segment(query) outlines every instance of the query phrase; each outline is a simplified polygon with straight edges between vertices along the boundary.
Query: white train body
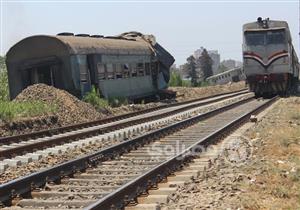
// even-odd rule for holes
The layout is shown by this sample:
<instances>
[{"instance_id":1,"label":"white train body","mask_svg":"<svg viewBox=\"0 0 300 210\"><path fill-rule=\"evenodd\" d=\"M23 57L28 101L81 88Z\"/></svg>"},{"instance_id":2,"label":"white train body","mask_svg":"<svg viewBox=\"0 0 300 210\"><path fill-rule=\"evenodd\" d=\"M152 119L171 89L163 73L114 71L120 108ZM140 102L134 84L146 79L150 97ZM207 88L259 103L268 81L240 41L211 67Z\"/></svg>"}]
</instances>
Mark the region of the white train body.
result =
<instances>
[{"instance_id":1,"label":"white train body","mask_svg":"<svg viewBox=\"0 0 300 210\"><path fill-rule=\"evenodd\" d=\"M276 21L267 19L263 20L259 17L257 21L258 22L248 23L243 26L243 60L244 70L250 90L256 93L256 95L273 94L284 94L296 87L299 77L299 66L298 59L292 44L292 40L287 22L283 21Z\"/></svg>"},{"instance_id":2,"label":"white train body","mask_svg":"<svg viewBox=\"0 0 300 210\"><path fill-rule=\"evenodd\" d=\"M225 84L231 82L237 82L245 80L245 75L242 68L237 68L229 70L228 70L224 72L217 74L207 78L206 81L207 81L212 85L216 84L220 85Z\"/></svg>"}]
</instances>

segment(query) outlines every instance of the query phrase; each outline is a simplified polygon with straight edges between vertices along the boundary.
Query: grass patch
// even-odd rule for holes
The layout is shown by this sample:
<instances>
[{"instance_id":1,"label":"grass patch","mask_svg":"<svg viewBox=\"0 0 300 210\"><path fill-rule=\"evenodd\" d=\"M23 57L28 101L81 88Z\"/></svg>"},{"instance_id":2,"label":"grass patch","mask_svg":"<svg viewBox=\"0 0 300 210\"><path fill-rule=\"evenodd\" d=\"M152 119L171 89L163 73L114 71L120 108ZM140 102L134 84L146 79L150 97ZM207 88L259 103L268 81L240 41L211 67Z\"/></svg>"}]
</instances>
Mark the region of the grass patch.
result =
<instances>
[{"instance_id":1,"label":"grass patch","mask_svg":"<svg viewBox=\"0 0 300 210\"><path fill-rule=\"evenodd\" d=\"M118 107L124 105L128 105L128 101L126 97L114 97L110 98L107 100L103 98L101 98L101 96L98 90L93 86L90 92L89 92L84 96L83 101L84 101L90 104L96 108L97 109L99 109L108 108L109 106L114 107Z\"/></svg>"},{"instance_id":2,"label":"grass patch","mask_svg":"<svg viewBox=\"0 0 300 210\"><path fill-rule=\"evenodd\" d=\"M260 206L257 200L256 199L249 196L249 197L242 198L241 202L244 208L247 209L260 209Z\"/></svg>"},{"instance_id":3,"label":"grass patch","mask_svg":"<svg viewBox=\"0 0 300 210\"><path fill-rule=\"evenodd\" d=\"M4 121L9 121L18 119L22 118L40 116L38 115L54 113L56 110L56 106L46 104L42 102L37 101L31 102L25 102L5 101L0 101L0 119Z\"/></svg>"},{"instance_id":4,"label":"grass patch","mask_svg":"<svg viewBox=\"0 0 300 210\"><path fill-rule=\"evenodd\" d=\"M272 195L278 198L289 198L291 197L289 191L289 189L287 189L283 186L278 186L274 188L271 192Z\"/></svg>"},{"instance_id":5,"label":"grass patch","mask_svg":"<svg viewBox=\"0 0 300 210\"><path fill-rule=\"evenodd\" d=\"M108 101L100 97L100 94L98 90L93 86L91 91L84 96L83 101L84 101L90 104L96 108L96 109L100 109L107 108L109 105Z\"/></svg>"},{"instance_id":6,"label":"grass patch","mask_svg":"<svg viewBox=\"0 0 300 210\"><path fill-rule=\"evenodd\" d=\"M255 177L255 182L248 185L243 185L243 191L248 192L241 196L242 205L246 209L300 209L300 135L300 130L297 122L300 120L300 108L299 103L296 103L297 98L291 97L280 101L262 122L250 131L248 137L255 137L257 132L258 133L264 144L260 145L255 152L258 158L257 159L263 158L265 161L262 162L258 161L253 164L253 169L249 171L251 177ZM254 199L249 199L250 197Z\"/></svg>"}]
</instances>

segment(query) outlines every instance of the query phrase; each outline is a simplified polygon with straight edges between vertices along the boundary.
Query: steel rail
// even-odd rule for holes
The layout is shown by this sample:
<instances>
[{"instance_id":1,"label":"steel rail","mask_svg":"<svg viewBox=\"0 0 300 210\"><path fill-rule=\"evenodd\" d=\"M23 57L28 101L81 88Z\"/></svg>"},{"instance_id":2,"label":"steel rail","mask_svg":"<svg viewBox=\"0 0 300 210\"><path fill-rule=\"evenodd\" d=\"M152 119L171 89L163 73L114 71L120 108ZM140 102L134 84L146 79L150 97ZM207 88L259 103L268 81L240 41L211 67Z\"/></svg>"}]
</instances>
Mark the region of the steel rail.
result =
<instances>
[{"instance_id":1,"label":"steel rail","mask_svg":"<svg viewBox=\"0 0 300 210\"><path fill-rule=\"evenodd\" d=\"M237 93L220 98L208 101L201 102L187 106L186 106L167 112L145 117L143 118L133 119L125 122L121 122L117 124L113 125L109 125L105 127L101 128L97 128L80 132L78 133L74 133L64 136L59 136L52 139L48 139L44 141L39 141L24 145L21 145L17 147L5 149L0 151L0 158L9 158L13 157L17 155L27 153L39 149L68 142L74 141L74 140L83 138L87 136L93 136L106 133L115 130L130 126L155 120L175 114L179 112L186 111L186 110L201 106L206 105L223 100L234 97L239 95L248 94L248 92L242 91Z\"/></svg>"},{"instance_id":2,"label":"steel rail","mask_svg":"<svg viewBox=\"0 0 300 210\"><path fill-rule=\"evenodd\" d=\"M48 182L60 182L61 179L65 177L70 176L76 172L83 171L92 166L96 165L100 162L112 159L118 155L120 155L148 143L175 132L180 129L185 128L207 118L214 116L227 110L232 109L240 105L248 102L254 100L253 98L247 98L232 104L230 104L203 114L178 122L148 133L110 147L74 160L69 161L39 172L36 172L27 176L13 180L4 184L0 185L0 201L8 206L14 197L21 195L26 195L36 188L43 187Z\"/></svg>"},{"instance_id":3,"label":"steel rail","mask_svg":"<svg viewBox=\"0 0 300 210\"><path fill-rule=\"evenodd\" d=\"M15 143L21 141L25 139L31 139L40 137L45 136L51 136L59 133L63 133L69 131L77 130L83 128L89 127L97 125L100 125L132 117L139 115L148 113L162 109L169 108L199 101L205 100L224 95L228 95L236 93L239 93L247 90L248 89L244 89L240 90L226 93L215 94L215 95L205 97L191 100L182 102L179 102L171 104L167 104L156 107L149 108L144 110L137 111L124 114L111 117L109 117L99 120L92 121L81 123L55 128L44 130L39 131L25 134L9 136L5 137L0 137L0 144L4 144Z\"/></svg>"},{"instance_id":4,"label":"steel rail","mask_svg":"<svg viewBox=\"0 0 300 210\"><path fill-rule=\"evenodd\" d=\"M122 209L132 201L135 201L137 197L143 193L147 192L151 187L155 186L169 175L180 168L181 166L195 158L191 155L186 155L199 145L206 146L215 142L219 140L224 137L224 135L241 126L245 122L249 120L250 116L257 113L261 111L275 101L279 97L274 97L265 103L243 115L237 119L232 121L226 125L216 131L205 138L199 141L186 149L179 154L171 158L145 173L126 184L121 187L116 191L107 195L95 203L85 208L85 210L118 209Z\"/></svg>"}]
</instances>

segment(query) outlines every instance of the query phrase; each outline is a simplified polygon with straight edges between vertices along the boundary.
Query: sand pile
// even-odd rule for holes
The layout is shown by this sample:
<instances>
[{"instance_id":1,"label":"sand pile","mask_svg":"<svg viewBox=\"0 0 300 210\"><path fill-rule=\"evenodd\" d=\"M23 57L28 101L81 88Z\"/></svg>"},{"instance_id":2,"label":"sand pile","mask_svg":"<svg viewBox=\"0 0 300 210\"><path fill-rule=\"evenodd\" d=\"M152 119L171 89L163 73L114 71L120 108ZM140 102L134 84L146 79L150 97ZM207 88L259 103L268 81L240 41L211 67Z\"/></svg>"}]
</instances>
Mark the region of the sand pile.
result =
<instances>
[{"instance_id":1,"label":"sand pile","mask_svg":"<svg viewBox=\"0 0 300 210\"><path fill-rule=\"evenodd\" d=\"M177 92L177 96L176 100L180 102L183 101L209 96L221 93L223 93L240 90L244 88L246 88L245 83L243 80L242 82L234 83L229 84L212 86L202 87L198 87L192 88L194 87L172 87L168 88L170 89Z\"/></svg>"},{"instance_id":2,"label":"sand pile","mask_svg":"<svg viewBox=\"0 0 300 210\"><path fill-rule=\"evenodd\" d=\"M104 115L96 111L93 106L78 99L74 96L63 90L58 89L54 87L43 84L37 84L30 86L25 89L16 97L15 101L42 101L48 104L50 104L56 107L56 111L55 115L57 115L59 124L64 125L85 122L98 119L105 117Z\"/></svg>"}]
</instances>

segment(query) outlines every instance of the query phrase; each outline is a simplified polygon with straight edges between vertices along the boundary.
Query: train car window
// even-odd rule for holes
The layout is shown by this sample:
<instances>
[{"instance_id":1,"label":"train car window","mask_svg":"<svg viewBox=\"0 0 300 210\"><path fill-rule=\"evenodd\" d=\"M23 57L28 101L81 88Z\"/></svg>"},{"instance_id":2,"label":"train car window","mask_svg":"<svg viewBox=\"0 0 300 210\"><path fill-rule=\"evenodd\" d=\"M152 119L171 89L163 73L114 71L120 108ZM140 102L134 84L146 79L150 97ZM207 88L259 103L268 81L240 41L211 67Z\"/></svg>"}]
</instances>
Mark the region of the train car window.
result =
<instances>
[{"instance_id":1,"label":"train car window","mask_svg":"<svg viewBox=\"0 0 300 210\"><path fill-rule=\"evenodd\" d=\"M131 67L131 76L133 77L137 77L137 67L136 69L137 65L136 64L132 64L130 65Z\"/></svg>"},{"instance_id":2,"label":"train car window","mask_svg":"<svg viewBox=\"0 0 300 210\"><path fill-rule=\"evenodd\" d=\"M155 63L151 63L151 71L153 75L158 74L158 66L157 62L153 62Z\"/></svg>"},{"instance_id":3,"label":"train car window","mask_svg":"<svg viewBox=\"0 0 300 210\"><path fill-rule=\"evenodd\" d=\"M143 71L145 70L144 67L144 63L139 63L136 65L138 76L144 76L145 72Z\"/></svg>"},{"instance_id":4,"label":"train car window","mask_svg":"<svg viewBox=\"0 0 300 210\"><path fill-rule=\"evenodd\" d=\"M105 80L106 79L105 72L105 65L100 63L97 64L98 78L100 80Z\"/></svg>"},{"instance_id":5,"label":"train car window","mask_svg":"<svg viewBox=\"0 0 300 210\"><path fill-rule=\"evenodd\" d=\"M114 79L114 68L113 64L106 64L107 78L108 79Z\"/></svg>"},{"instance_id":6,"label":"train car window","mask_svg":"<svg viewBox=\"0 0 300 210\"><path fill-rule=\"evenodd\" d=\"M124 64L123 67L123 72L124 78L129 78L130 76L130 68L129 64Z\"/></svg>"},{"instance_id":7,"label":"train car window","mask_svg":"<svg viewBox=\"0 0 300 210\"><path fill-rule=\"evenodd\" d=\"M116 64L116 78L118 79L119 78L123 78L122 69L122 65L120 64Z\"/></svg>"},{"instance_id":8,"label":"train car window","mask_svg":"<svg viewBox=\"0 0 300 210\"><path fill-rule=\"evenodd\" d=\"M78 58L79 64L80 80L80 81L84 83L88 82L88 72L86 60L86 57L79 56Z\"/></svg>"},{"instance_id":9,"label":"train car window","mask_svg":"<svg viewBox=\"0 0 300 210\"><path fill-rule=\"evenodd\" d=\"M146 75L150 75L151 74L150 67L150 63L145 63L145 71Z\"/></svg>"},{"instance_id":10,"label":"train car window","mask_svg":"<svg viewBox=\"0 0 300 210\"><path fill-rule=\"evenodd\" d=\"M281 30L277 31L268 31L267 34L267 44L281 44L285 42L285 32L284 30Z\"/></svg>"},{"instance_id":11,"label":"train car window","mask_svg":"<svg viewBox=\"0 0 300 210\"><path fill-rule=\"evenodd\" d=\"M247 45L264 45L266 41L265 42L266 37L266 33L264 32L255 31L253 32L245 32L245 37Z\"/></svg>"}]
</instances>

